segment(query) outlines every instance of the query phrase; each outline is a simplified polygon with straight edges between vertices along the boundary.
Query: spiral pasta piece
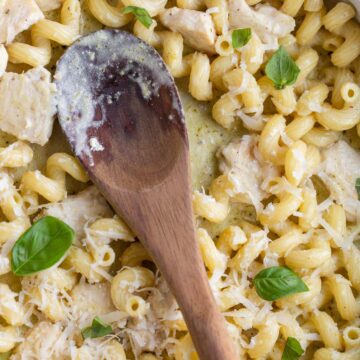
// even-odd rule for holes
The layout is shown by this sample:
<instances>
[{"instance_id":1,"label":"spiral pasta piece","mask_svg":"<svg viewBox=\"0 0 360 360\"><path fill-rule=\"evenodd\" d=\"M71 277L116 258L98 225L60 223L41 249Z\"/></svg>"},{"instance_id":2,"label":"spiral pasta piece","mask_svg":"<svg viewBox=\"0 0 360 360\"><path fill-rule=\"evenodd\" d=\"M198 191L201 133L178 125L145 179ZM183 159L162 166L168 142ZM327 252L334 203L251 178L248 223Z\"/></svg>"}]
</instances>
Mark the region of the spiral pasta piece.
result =
<instances>
[{"instance_id":1,"label":"spiral pasta piece","mask_svg":"<svg viewBox=\"0 0 360 360\"><path fill-rule=\"evenodd\" d=\"M61 12L61 23L45 19L41 20L32 27L31 32L32 45L18 42L14 42L8 45L7 49L9 56L9 61L16 64L21 63L27 64L34 67L39 66L45 66L50 62L52 54L51 41L57 42L61 45L69 46L76 40L79 35L80 13L80 2L77 0L65 0Z\"/></svg>"},{"instance_id":2,"label":"spiral pasta piece","mask_svg":"<svg viewBox=\"0 0 360 360\"><path fill-rule=\"evenodd\" d=\"M360 34L360 26L357 22L349 21L344 27L339 30L339 34L343 36L346 40L332 53L331 60L334 65L338 67L346 67L360 55L360 45L358 41Z\"/></svg>"},{"instance_id":3,"label":"spiral pasta piece","mask_svg":"<svg viewBox=\"0 0 360 360\"><path fill-rule=\"evenodd\" d=\"M29 164L32 160L33 156L33 150L28 144L24 142L19 140L8 146L4 148L0 147L0 168L2 167L15 168L25 166Z\"/></svg>"},{"instance_id":4,"label":"spiral pasta piece","mask_svg":"<svg viewBox=\"0 0 360 360\"><path fill-rule=\"evenodd\" d=\"M116 240L129 241L131 242L135 240L133 234L126 224L118 217L112 218L104 218L96 220L86 229L86 237L84 241L97 266L106 267L111 266L114 262L116 257L115 252L110 245L111 241Z\"/></svg>"},{"instance_id":5,"label":"spiral pasta piece","mask_svg":"<svg viewBox=\"0 0 360 360\"><path fill-rule=\"evenodd\" d=\"M122 11L124 7L120 0L117 5L113 6L109 4L107 0L88 0L88 6L91 13L99 22L106 26L115 28L119 28L124 26L131 21L132 17L130 14L124 14Z\"/></svg>"},{"instance_id":6,"label":"spiral pasta piece","mask_svg":"<svg viewBox=\"0 0 360 360\"><path fill-rule=\"evenodd\" d=\"M65 184L66 178L66 174L68 174L78 181L85 183L89 180L87 175L80 165L76 158L65 153L56 153L49 157L47 164L45 175L43 175L39 170L27 172L22 176L21 183L22 192L27 193L32 192L40 195L50 202L56 202L62 200L66 197L66 189Z\"/></svg>"},{"instance_id":7,"label":"spiral pasta piece","mask_svg":"<svg viewBox=\"0 0 360 360\"><path fill-rule=\"evenodd\" d=\"M287 115L291 114L295 110L297 103L295 92L293 86L288 86L281 90L277 90L273 85L272 81L268 77L264 76L257 81L262 93L262 97L261 100L264 101L269 96L271 96L271 100L276 108L280 114Z\"/></svg>"},{"instance_id":8,"label":"spiral pasta piece","mask_svg":"<svg viewBox=\"0 0 360 360\"><path fill-rule=\"evenodd\" d=\"M353 103L346 103L342 109L337 109L326 103L324 105L322 111L315 114L315 117L318 122L327 129L335 131L342 131L350 129L357 125L360 121L360 99L359 99Z\"/></svg>"},{"instance_id":9,"label":"spiral pasta piece","mask_svg":"<svg viewBox=\"0 0 360 360\"><path fill-rule=\"evenodd\" d=\"M196 10L199 10L203 8L204 6L204 0L177 0L177 6L180 8Z\"/></svg>"},{"instance_id":10,"label":"spiral pasta piece","mask_svg":"<svg viewBox=\"0 0 360 360\"><path fill-rule=\"evenodd\" d=\"M124 268L113 278L111 285L111 296L114 304L119 310L126 311L130 316L140 317L144 315L147 309L147 305L145 300L140 296L133 293L142 288L150 287L154 285L154 274L149 270L142 267L135 267L133 268Z\"/></svg>"},{"instance_id":11,"label":"spiral pasta piece","mask_svg":"<svg viewBox=\"0 0 360 360\"><path fill-rule=\"evenodd\" d=\"M211 74L211 67L208 55L198 52L190 54L184 56L184 41L183 37L180 33L176 33L169 31L155 31L157 24L155 20L148 29L138 21L136 21L134 27L134 33L149 44L157 48L162 47L162 56L164 61L171 73L175 78L179 78L189 76L189 92L194 98L200 101L208 101L212 99L213 95L212 84L210 80Z\"/></svg>"},{"instance_id":12,"label":"spiral pasta piece","mask_svg":"<svg viewBox=\"0 0 360 360\"><path fill-rule=\"evenodd\" d=\"M265 159L277 165L283 165L285 161L285 156L287 149L283 146L280 143L281 134L285 132L286 125L286 121L284 117L280 115L273 115L269 120L265 126L260 136L259 145L259 150L264 158Z\"/></svg>"},{"instance_id":13,"label":"spiral pasta piece","mask_svg":"<svg viewBox=\"0 0 360 360\"><path fill-rule=\"evenodd\" d=\"M322 23L322 19L326 12L323 7L320 11L316 12L308 12L305 17L301 25L297 31L296 36L297 40L300 45L305 45L309 43L318 33L323 24Z\"/></svg>"},{"instance_id":14,"label":"spiral pasta piece","mask_svg":"<svg viewBox=\"0 0 360 360\"><path fill-rule=\"evenodd\" d=\"M285 0L280 10L287 14L293 17L295 17L299 11L302 6L304 2L304 0Z\"/></svg>"},{"instance_id":15,"label":"spiral pasta piece","mask_svg":"<svg viewBox=\"0 0 360 360\"><path fill-rule=\"evenodd\" d=\"M356 15L354 8L350 5L344 2L340 2L329 11L323 19L323 23L326 29L333 32L339 29Z\"/></svg>"},{"instance_id":16,"label":"spiral pasta piece","mask_svg":"<svg viewBox=\"0 0 360 360\"><path fill-rule=\"evenodd\" d=\"M144 247L139 243L134 243L129 246L123 253L120 258L122 266L128 266L132 267L141 266L143 262L148 261L152 261L151 257Z\"/></svg>"}]
</instances>

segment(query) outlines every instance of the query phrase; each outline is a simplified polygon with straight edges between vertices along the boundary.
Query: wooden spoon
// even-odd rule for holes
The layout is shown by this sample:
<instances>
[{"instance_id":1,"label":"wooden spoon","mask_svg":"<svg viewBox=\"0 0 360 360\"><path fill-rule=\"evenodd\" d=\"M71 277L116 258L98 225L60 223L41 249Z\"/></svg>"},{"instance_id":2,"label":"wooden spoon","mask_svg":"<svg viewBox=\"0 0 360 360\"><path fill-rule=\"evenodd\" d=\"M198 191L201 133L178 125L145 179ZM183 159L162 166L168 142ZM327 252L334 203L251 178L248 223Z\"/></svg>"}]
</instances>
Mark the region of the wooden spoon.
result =
<instances>
[{"instance_id":1,"label":"wooden spoon","mask_svg":"<svg viewBox=\"0 0 360 360\"><path fill-rule=\"evenodd\" d=\"M155 50L129 33L116 30L102 30L82 38L67 50L57 65L56 82L59 95L58 108L60 123L73 149L94 182L118 214L125 219L154 259L176 298L182 311L200 358L204 360L229 360L240 359L227 332L223 317L219 312L209 287L208 281L195 236L191 200L189 168L189 147L182 106L173 80L162 60Z\"/></svg>"}]
</instances>

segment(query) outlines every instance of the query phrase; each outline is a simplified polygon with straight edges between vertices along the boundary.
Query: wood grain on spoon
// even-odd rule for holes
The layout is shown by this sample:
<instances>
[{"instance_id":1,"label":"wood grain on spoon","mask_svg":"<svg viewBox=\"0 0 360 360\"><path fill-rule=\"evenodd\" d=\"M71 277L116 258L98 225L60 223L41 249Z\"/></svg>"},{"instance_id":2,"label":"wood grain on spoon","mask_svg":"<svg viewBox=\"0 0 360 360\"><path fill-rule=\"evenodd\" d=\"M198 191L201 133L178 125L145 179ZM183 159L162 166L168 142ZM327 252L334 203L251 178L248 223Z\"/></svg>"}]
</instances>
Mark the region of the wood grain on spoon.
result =
<instances>
[{"instance_id":1,"label":"wood grain on spoon","mask_svg":"<svg viewBox=\"0 0 360 360\"><path fill-rule=\"evenodd\" d=\"M191 200L189 168L189 147L182 106L173 80L160 57L153 49L130 34L115 30L102 30L81 39L70 48L59 62L56 76L59 95L59 120L75 153L80 159L92 179L119 215L125 219L151 254L174 294L182 311L197 350L202 360L230 360L239 359L226 329L225 322L218 310L208 284L207 277L195 237Z\"/></svg>"}]
</instances>

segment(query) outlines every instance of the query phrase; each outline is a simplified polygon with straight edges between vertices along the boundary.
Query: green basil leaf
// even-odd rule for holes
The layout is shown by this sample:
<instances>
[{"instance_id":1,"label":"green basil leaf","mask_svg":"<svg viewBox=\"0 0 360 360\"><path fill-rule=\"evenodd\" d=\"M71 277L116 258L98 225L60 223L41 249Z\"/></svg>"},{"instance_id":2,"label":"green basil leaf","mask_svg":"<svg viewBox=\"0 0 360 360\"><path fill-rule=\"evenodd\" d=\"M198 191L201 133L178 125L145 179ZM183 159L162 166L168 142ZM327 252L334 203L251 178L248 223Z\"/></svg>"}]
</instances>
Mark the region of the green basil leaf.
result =
<instances>
[{"instance_id":1,"label":"green basil leaf","mask_svg":"<svg viewBox=\"0 0 360 360\"><path fill-rule=\"evenodd\" d=\"M125 14L132 13L138 21L139 20L146 28L150 28L151 25L153 21L150 15L146 9L140 7L134 6L127 6L121 11Z\"/></svg>"},{"instance_id":2,"label":"green basil leaf","mask_svg":"<svg viewBox=\"0 0 360 360\"><path fill-rule=\"evenodd\" d=\"M292 337L288 337L288 338L285 345L284 352L283 352L281 360L297 360L303 355L304 351L301 347L301 346L297 339L296 339Z\"/></svg>"},{"instance_id":3,"label":"green basil leaf","mask_svg":"<svg viewBox=\"0 0 360 360\"><path fill-rule=\"evenodd\" d=\"M359 201L360 199L360 178L357 178L356 180L355 187L357 191Z\"/></svg>"},{"instance_id":4,"label":"green basil leaf","mask_svg":"<svg viewBox=\"0 0 360 360\"><path fill-rule=\"evenodd\" d=\"M288 295L301 292L309 291L309 288L307 286L298 275L287 267L279 266L275 266L273 267L267 268L259 272L256 276L253 281L257 293L263 300L273 301L281 298Z\"/></svg>"},{"instance_id":5,"label":"green basil leaf","mask_svg":"<svg viewBox=\"0 0 360 360\"><path fill-rule=\"evenodd\" d=\"M81 332L84 339L91 338L97 338L102 337L111 333L112 333L112 327L109 325L103 322L99 317L94 317L93 321L91 326L84 329Z\"/></svg>"},{"instance_id":6,"label":"green basil leaf","mask_svg":"<svg viewBox=\"0 0 360 360\"><path fill-rule=\"evenodd\" d=\"M291 85L295 83L297 79L300 72L300 69L291 57L281 45L279 48L271 58L267 64L265 70L267 77L273 81L275 88L279 90L285 88L285 86Z\"/></svg>"},{"instance_id":7,"label":"green basil leaf","mask_svg":"<svg viewBox=\"0 0 360 360\"><path fill-rule=\"evenodd\" d=\"M249 28L245 28L241 29L237 29L233 30L232 35L232 45L234 49L242 47L246 45L249 41L251 37L251 29Z\"/></svg>"},{"instance_id":8,"label":"green basil leaf","mask_svg":"<svg viewBox=\"0 0 360 360\"><path fill-rule=\"evenodd\" d=\"M64 256L72 244L74 237L74 231L66 224L60 220L51 216L47 216L34 223L16 242L12 250L12 258L11 262L13 274L20 276L30 275L49 268L59 262Z\"/></svg>"}]
</instances>

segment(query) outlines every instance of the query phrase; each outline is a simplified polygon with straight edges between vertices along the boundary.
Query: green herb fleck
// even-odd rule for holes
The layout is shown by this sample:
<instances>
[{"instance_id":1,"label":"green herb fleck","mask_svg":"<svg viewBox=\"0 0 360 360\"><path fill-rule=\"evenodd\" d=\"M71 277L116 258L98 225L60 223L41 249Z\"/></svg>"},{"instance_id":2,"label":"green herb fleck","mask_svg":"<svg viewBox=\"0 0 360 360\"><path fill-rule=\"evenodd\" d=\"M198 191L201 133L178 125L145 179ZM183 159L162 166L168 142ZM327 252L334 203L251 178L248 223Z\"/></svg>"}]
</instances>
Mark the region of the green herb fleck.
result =
<instances>
[{"instance_id":1,"label":"green herb fleck","mask_svg":"<svg viewBox=\"0 0 360 360\"><path fill-rule=\"evenodd\" d=\"M146 9L140 7L134 6L127 6L121 11L125 14L127 14L132 13L138 21L139 20L146 28L150 28L150 25L151 27L153 21L150 15Z\"/></svg>"},{"instance_id":2,"label":"green herb fleck","mask_svg":"<svg viewBox=\"0 0 360 360\"><path fill-rule=\"evenodd\" d=\"M283 352L281 360L298 360L304 352L304 350L302 349L300 344L297 339L296 339L292 337L288 337L288 338L285 345L284 352Z\"/></svg>"},{"instance_id":3,"label":"green herb fleck","mask_svg":"<svg viewBox=\"0 0 360 360\"><path fill-rule=\"evenodd\" d=\"M285 88L286 86L294 84L296 81L300 72L300 69L291 57L281 45L279 48L271 58L267 64L265 70L267 77L272 80L276 89L280 90Z\"/></svg>"},{"instance_id":4,"label":"green herb fleck","mask_svg":"<svg viewBox=\"0 0 360 360\"><path fill-rule=\"evenodd\" d=\"M233 30L232 35L232 45L234 49L242 47L246 45L249 41L251 37L251 29L249 28L245 28L241 29L237 29Z\"/></svg>"},{"instance_id":5,"label":"green herb fleck","mask_svg":"<svg viewBox=\"0 0 360 360\"><path fill-rule=\"evenodd\" d=\"M84 339L91 338L97 338L105 336L111 333L112 333L112 327L109 325L103 322L99 317L94 317L93 321L91 326L84 329L81 332Z\"/></svg>"}]
</instances>

